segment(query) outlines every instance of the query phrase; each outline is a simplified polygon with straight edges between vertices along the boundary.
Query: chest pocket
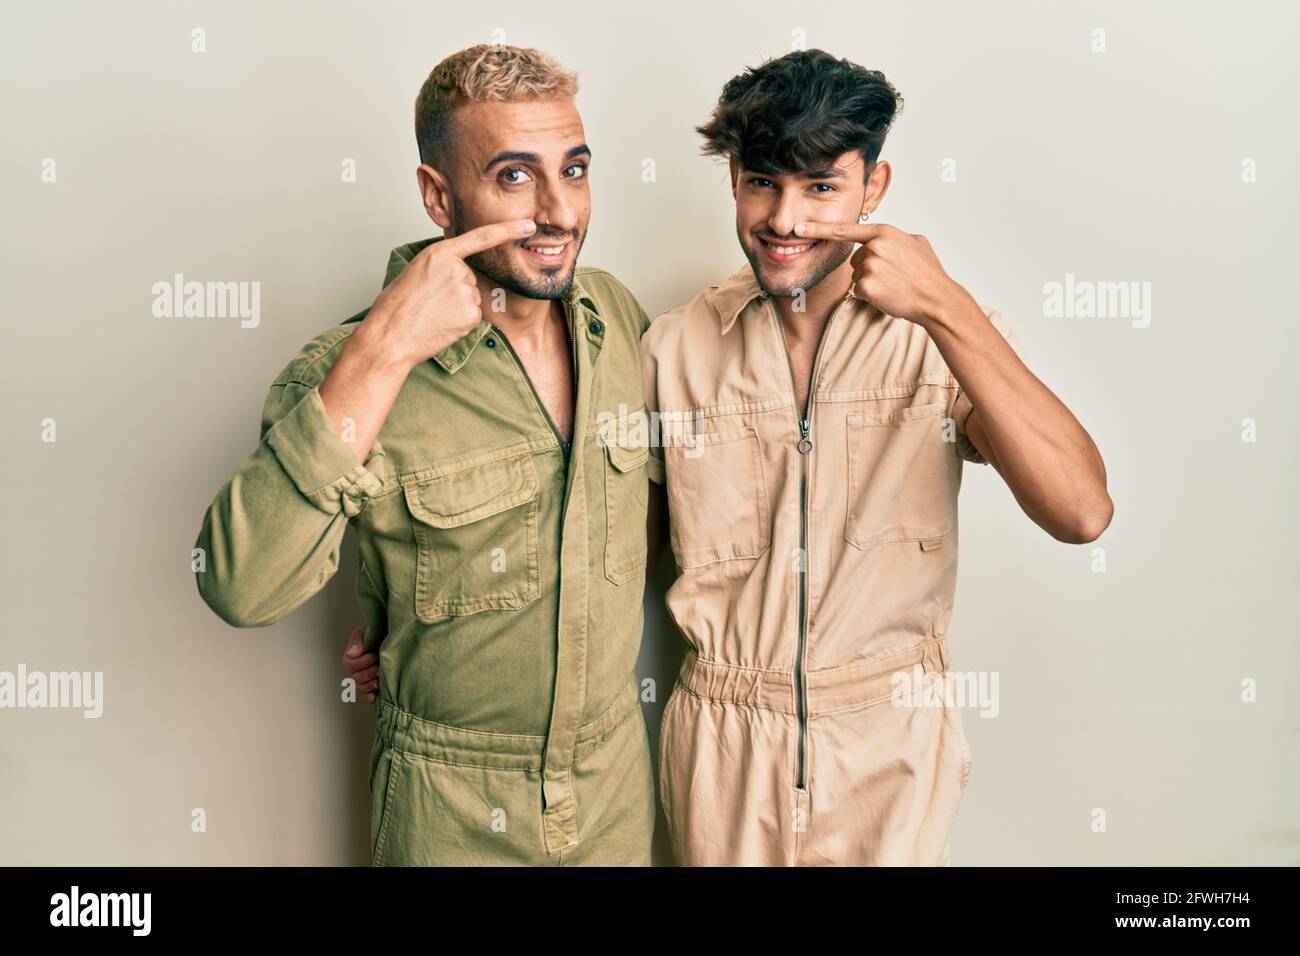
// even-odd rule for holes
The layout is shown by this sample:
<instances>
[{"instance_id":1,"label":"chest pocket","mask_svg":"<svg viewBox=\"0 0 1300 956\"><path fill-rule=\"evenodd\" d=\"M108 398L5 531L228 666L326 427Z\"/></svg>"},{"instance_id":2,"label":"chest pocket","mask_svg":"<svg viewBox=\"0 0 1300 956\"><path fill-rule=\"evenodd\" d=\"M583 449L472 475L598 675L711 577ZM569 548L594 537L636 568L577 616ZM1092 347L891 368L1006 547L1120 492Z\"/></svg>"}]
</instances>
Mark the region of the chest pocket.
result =
<instances>
[{"instance_id":1,"label":"chest pocket","mask_svg":"<svg viewBox=\"0 0 1300 956\"><path fill-rule=\"evenodd\" d=\"M864 551L890 542L919 541L926 550L939 546L955 520L958 463L953 444L943 441L943 425L947 405L943 402L903 408L887 414L871 415L854 412L846 418L848 504L844 538L855 547Z\"/></svg>"},{"instance_id":2,"label":"chest pocket","mask_svg":"<svg viewBox=\"0 0 1300 956\"><path fill-rule=\"evenodd\" d=\"M515 610L527 606L540 595L538 528L539 514L539 482L531 451L525 450L490 462L473 464L438 476L404 484L405 499L412 516L417 555L415 606L417 617L423 622L493 610Z\"/></svg>"},{"instance_id":3,"label":"chest pocket","mask_svg":"<svg viewBox=\"0 0 1300 956\"><path fill-rule=\"evenodd\" d=\"M746 426L730 431L689 435L689 441L664 447L670 519L670 536L676 562L683 570L731 560L757 559L770 545L771 533L768 496L760 444L754 427Z\"/></svg>"},{"instance_id":4,"label":"chest pocket","mask_svg":"<svg viewBox=\"0 0 1300 956\"><path fill-rule=\"evenodd\" d=\"M606 522L605 575L612 583L621 585L637 577L644 571L647 558L646 521L648 502L648 473L647 469L648 447L628 447L610 442L606 446L605 491Z\"/></svg>"}]
</instances>

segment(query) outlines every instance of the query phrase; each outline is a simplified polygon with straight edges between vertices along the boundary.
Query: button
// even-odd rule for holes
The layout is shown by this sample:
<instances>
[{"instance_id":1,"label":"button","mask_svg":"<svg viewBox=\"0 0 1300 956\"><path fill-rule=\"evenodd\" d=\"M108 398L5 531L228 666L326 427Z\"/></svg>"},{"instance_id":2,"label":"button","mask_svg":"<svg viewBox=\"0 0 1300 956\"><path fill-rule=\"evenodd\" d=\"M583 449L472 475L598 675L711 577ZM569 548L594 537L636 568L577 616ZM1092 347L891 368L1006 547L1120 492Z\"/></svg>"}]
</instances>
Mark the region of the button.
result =
<instances>
[{"instance_id":1,"label":"button","mask_svg":"<svg viewBox=\"0 0 1300 956\"><path fill-rule=\"evenodd\" d=\"M600 320L593 320L588 324L589 331L593 334L600 334L603 329L603 325Z\"/></svg>"},{"instance_id":2,"label":"button","mask_svg":"<svg viewBox=\"0 0 1300 956\"><path fill-rule=\"evenodd\" d=\"M494 338L488 337L485 341L486 346L489 348L495 348L496 343Z\"/></svg>"}]
</instances>

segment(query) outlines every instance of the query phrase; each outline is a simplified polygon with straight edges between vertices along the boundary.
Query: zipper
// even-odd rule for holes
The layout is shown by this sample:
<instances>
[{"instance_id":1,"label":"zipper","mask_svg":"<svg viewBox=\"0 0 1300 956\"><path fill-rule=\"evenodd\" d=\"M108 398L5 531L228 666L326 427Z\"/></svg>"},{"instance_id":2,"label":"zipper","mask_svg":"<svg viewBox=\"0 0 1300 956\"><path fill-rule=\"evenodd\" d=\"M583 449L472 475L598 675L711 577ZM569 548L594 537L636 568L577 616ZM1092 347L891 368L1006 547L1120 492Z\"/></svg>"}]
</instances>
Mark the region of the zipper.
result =
<instances>
[{"instance_id":1,"label":"zipper","mask_svg":"<svg viewBox=\"0 0 1300 956\"><path fill-rule=\"evenodd\" d=\"M815 354L807 397L802 412L798 408L797 384L793 363L779 314L769 297L768 301L787 360L800 437L796 445L800 458L800 553L799 576L799 623L795 675L797 712L799 730L797 752L796 789L805 790L807 715L805 679L809 561L808 545L809 527L808 503L810 458L813 448L811 437L812 399L817 387L822 351L836 316L848 299L847 295L832 311L822 331Z\"/></svg>"},{"instance_id":2,"label":"zipper","mask_svg":"<svg viewBox=\"0 0 1300 956\"><path fill-rule=\"evenodd\" d=\"M537 408L547 423L561 448L566 468L568 464L571 447L571 442L565 440L545 406L531 379L504 331L492 323L492 328L501 338L520 373L528 385ZM577 352L576 335L571 331L573 369L575 400L577 381Z\"/></svg>"}]
</instances>

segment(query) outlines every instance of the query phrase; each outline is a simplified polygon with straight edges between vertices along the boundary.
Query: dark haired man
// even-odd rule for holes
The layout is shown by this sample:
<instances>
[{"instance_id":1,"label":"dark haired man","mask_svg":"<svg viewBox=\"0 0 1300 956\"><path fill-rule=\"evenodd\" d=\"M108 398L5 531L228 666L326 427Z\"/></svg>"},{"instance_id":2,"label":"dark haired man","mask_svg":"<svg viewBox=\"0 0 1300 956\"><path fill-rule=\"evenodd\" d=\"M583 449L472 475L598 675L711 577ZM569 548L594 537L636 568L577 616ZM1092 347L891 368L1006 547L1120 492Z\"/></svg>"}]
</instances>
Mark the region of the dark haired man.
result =
<instances>
[{"instance_id":1,"label":"dark haired man","mask_svg":"<svg viewBox=\"0 0 1300 956\"><path fill-rule=\"evenodd\" d=\"M960 712L946 691L947 637L957 570L957 498L963 461L993 464L1028 516L1059 541L1081 543L1097 539L1112 517L1103 462L1092 440L1063 404L1020 362L1005 323L946 274L927 239L888 225L860 225L883 202L892 172L878 157L901 100L883 75L814 49L768 62L727 82L711 120L699 128L707 153L729 160L739 241L750 265L654 322L641 343L648 409L665 421L703 422L697 434L666 436L649 458L655 497L667 496L671 544L680 575L668 593L668 609L690 646L662 722L660 793L678 862L685 865L947 864L949 833L971 769ZM900 697L900 675L918 684Z\"/></svg>"}]
</instances>

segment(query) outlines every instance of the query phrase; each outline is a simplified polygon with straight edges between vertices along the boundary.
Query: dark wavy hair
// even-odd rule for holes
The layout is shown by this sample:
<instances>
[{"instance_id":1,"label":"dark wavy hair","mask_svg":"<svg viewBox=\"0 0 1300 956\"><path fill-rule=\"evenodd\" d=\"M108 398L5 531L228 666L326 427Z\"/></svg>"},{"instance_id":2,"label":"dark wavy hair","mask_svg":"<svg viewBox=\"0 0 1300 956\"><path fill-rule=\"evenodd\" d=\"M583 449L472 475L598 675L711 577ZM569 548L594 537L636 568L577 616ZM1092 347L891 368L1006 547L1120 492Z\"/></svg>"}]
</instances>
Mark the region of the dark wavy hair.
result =
<instances>
[{"instance_id":1,"label":"dark wavy hair","mask_svg":"<svg viewBox=\"0 0 1300 956\"><path fill-rule=\"evenodd\" d=\"M819 49L793 52L745 71L727 82L709 121L695 128L705 141L702 151L706 155L737 160L746 170L771 174L784 174L829 168L843 153L853 150L862 152L868 176L882 149L887 134L902 105L902 98L880 71L870 70Z\"/></svg>"}]
</instances>

